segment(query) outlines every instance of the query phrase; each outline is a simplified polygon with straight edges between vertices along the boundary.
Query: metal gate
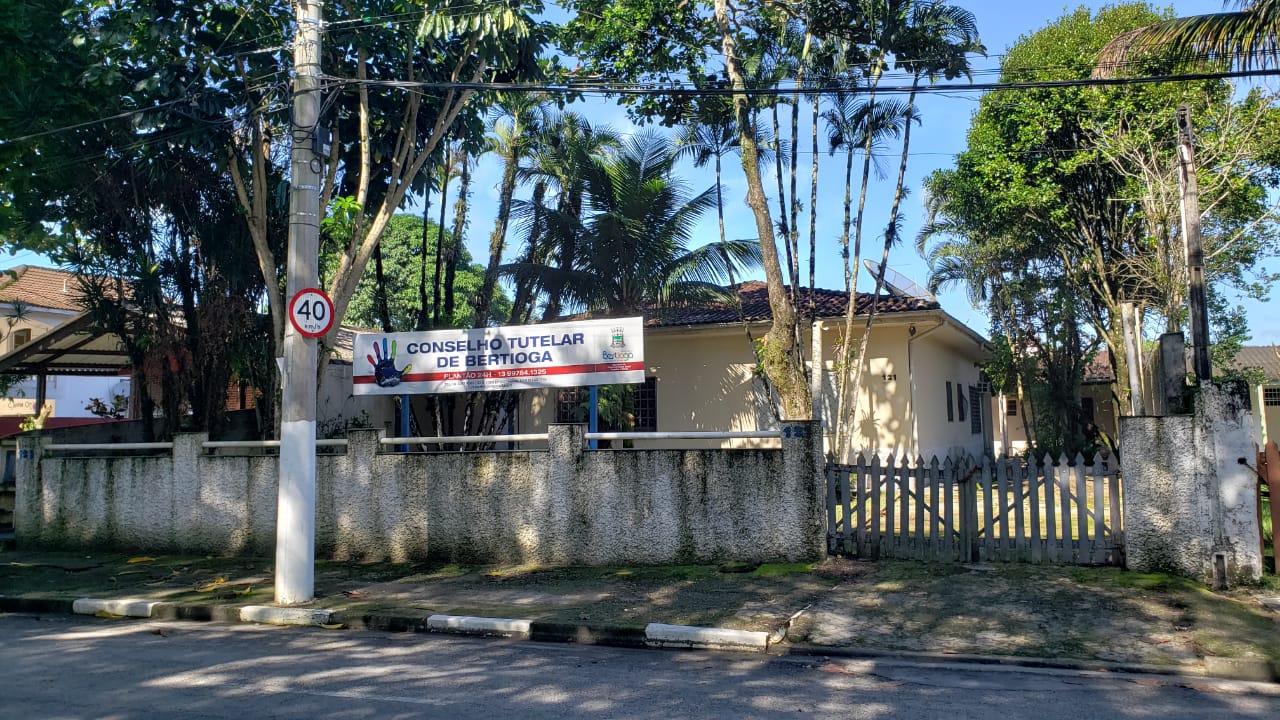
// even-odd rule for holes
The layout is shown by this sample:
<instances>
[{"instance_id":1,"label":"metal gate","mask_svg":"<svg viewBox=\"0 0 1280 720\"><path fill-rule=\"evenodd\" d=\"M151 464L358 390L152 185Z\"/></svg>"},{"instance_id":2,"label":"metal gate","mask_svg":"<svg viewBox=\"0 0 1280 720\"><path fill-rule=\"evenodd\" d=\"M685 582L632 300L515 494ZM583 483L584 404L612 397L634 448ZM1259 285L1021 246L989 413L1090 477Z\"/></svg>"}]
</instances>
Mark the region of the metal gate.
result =
<instances>
[{"instance_id":1,"label":"metal gate","mask_svg":"<svg viewBox=\"0 0 1280 720\"><path fill-rule=\"evenodd\" d=\"M1122 489L1116 458L1096 455L1088 465L1080 454L1071 461L1064 455L1055 463L1048 455L1040 462L1024 458L948 459L944 462L873 457L869 462L861 454L853 465L829 464L826 471L828 547L832 553L870 559L895 558L959 562L991 561L1123 566Z\"/></svg>"}]
</instances>

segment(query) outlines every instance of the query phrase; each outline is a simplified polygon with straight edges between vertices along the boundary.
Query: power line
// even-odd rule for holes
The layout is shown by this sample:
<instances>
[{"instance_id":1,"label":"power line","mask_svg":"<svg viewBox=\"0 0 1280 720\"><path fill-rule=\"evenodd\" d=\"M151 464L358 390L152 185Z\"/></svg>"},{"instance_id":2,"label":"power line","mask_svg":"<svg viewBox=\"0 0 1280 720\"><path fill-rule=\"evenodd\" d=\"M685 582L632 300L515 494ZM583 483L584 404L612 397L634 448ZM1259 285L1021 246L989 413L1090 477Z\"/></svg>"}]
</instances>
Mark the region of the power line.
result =
<instances>
[{"instance_id":1,"label":"power line","mask_svg":"<svg viewBox=\"0 0 1280 720\"><path fill-rule=\"evenodd\" d=\"M624 83L605 81L582 81L576 84L421 81L365 80L326 75L325 80L338 86L359 85L408 90L465 90L570 94L688 97L725 96L740 94L752 96L811 95L838 92L853 94L869 94L872 88L844 83L840 84L778 86L736 89L727 87L692 87L686 84L665 86L659 83ZM879 94L917 94L1095 87L1219 80L1280 75L1280 68L1268 69L1191 73L1125 78L1091 78L1045 81L978 83L922 83L918 85L877 86L874 91Z\"/></svg>"}]
</instances>

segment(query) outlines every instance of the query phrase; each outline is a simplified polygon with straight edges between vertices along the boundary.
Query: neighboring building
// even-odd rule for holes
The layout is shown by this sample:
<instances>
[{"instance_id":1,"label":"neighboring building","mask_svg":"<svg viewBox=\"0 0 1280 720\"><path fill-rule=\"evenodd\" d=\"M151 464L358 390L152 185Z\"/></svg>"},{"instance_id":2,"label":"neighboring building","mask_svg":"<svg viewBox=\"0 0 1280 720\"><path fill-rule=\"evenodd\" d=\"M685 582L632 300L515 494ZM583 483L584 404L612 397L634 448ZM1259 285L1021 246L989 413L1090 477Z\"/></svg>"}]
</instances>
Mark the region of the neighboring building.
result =
<instances>
[{"instance_id":1,"label":"neighboring building","mask_svg":"<svg viewBox=\"0 0 1280 720\"><path fill-rule=\"evenodd\" d=\"M959 453L980 454L992 445L989 393L978 366L989 358L991 347L984 338L946 313L933 297L918 297L896 292L880 299L868 350L852 450L930 457ZM741 308L729 305L701 308L677 308L646 314L645 359L648 367L646 384L636 393L635 423L637 431L746 431L778 427L771 402L757 373L752 340L764 337L772 318L763 282L748 282L740 285ZM820 334L821 395L819 404L829 452L835 448L836 378L848 296L844 291L816 290L811 300L815 322L804 330L803 345L806 356L812 356L814 329ZM574 421L579 390L526 391L514 432L538 432L552 422ZM855 333L860 337L873 296L860 292ZM709 445L707 441L638 441L635 446L696 447ZM769 441L733 440L710 444L740 447L760 446ZM801 291L796 304L803 315L812 307L807 291Z\"/></svg>"},{"instance_id":2,"label":"neighboring building","mask_svg":"<svg viewBox=\"0 0 1280 720\"><path fill-rule=\"evenodd\" d=\"M1273 441L1280 442L1280 347L1270 345L1266 346L1246 346L1241 348L1234 359L1234 366L1238 369L1253 369L1260 370L1264 380L1251 388L1250 396L1255 416L1258 422L1258 437Z\"/></svg>"},{"instance_id":3,"label":"neighboring building","mask_svg":"<svg viewBox=\"0 0 1280 720\"><path fill-rule=\"evenodd\" d=\"M78 287L75 274L59 270L20 265L0 275L0 356L8 357L17 351L37 347L55 331L65 331L85 323L87 318L78 302ZM122 376L118 363L98 362L99 353L112 352L95 346L74 349L83 361L75 368L67 368L70 374L52 373L39 377L33 375L11 388L6 397L0 400L0 417L35 415L37 399L43 394L46 405L52 405L51 418L82 418L94 416L84 408L94 397L109 405L116 395L130 397L130 378L126 369ZM22 375L27 365L19 365L17 372ZM41 358L48 358L53 353L40 353Z\"/></svg>"},{"instance_id":4,"label":"neighboring building","mask_svg":"<svg viewBox=\"0 0 1280 720\"><path fill-rule=\"evenodd\" d=\"M1117 423L1112 399L1114 374L1111 366L1109 350L1104 349L1096 353L1085 369L1080 391L1080 401L1082 414L1096 429L1101 436L1117 439ZM992 448L995 456L1024 454L1028 447L1026 425L1027 409L1015 394L995 393L991 400L991 410L995 430Z\"/></svg>"}]
</instances>

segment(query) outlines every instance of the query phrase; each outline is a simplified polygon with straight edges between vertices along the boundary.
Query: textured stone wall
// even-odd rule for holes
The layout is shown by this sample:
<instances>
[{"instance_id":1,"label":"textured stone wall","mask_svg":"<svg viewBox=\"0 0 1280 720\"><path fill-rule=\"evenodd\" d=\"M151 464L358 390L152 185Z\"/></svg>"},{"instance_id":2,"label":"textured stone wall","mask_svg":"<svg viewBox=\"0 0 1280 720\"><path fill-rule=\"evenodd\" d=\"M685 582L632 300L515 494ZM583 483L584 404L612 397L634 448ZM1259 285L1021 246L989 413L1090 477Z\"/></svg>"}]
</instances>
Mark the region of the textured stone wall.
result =
<instances>
[{"instance_id":1,"label":"textured stone wall","mask_svg":"<svg viewBox=\"0 0 1280 720\"><path fill-rule=\"evenodd\" d=\"M811 422L787 424L781 450L585 450L582 425L552 425L548 450L419 454L382 453L380 431L352 431L346 454L318 457L316 547L318 556L344 560L443 560L480 563L590 564L812 560L826 553L820 451ZM21 545L37 547L117 547L135 551L268 555L274 548L277 457L210 455L201 450L202 435L179 435L172 456L96 458L55 457L36 439L23 439L18 470L17 536Z\"/></svg>"},{"instance_id":2,"label":"textured stone wall","mask_svg":"<svg viewBox=\"0 0 1280 720\"><path fill-rule=\"evenodd\" d=\"M1181 416L1120 418L1121 469L1124 480L1124 523L1127 567L1140 571L1170 571L1211 583L1215 578L1215 555L1222 556L1224 579L1230 584L1251 584L1260 580L1262 570L1256 504L1256 476L1253 468L1254 423L1239 397L1217 386L1203 387L1196 400L1195 415Z\"/></svg>"}]
</instances>

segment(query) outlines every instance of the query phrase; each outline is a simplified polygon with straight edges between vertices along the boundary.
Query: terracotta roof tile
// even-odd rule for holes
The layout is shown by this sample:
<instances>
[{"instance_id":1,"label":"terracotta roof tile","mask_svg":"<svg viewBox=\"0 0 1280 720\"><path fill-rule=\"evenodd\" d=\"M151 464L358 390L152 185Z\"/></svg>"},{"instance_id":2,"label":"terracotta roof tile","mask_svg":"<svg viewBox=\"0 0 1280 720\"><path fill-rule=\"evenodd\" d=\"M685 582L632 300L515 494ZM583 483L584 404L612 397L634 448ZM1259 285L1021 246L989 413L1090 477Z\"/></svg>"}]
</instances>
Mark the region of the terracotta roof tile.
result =
<instances>
[{"instance_id":1,"label":"terracotta roof tile","mask_svg":"<svg viewBox=\"0 0 1280 720\"><path fill-rule=\"evenodd\" d=\"M35 307L79 312L84 309L77 302L80 295L76 274L60 270L20 265L10 270L18 276L0 275L0 302L9 303L21 301Z\"/></svg>"},{"instance_id":2,"label":"terracotta roof tile","mask_svg":"<svg viewBox=\"0 0 1280 720\"><path fill-rule=\"evenodd\" d=\"M1275 346L1269 345L1265 346L1242 346L1231 364L1237 369L1258 368L1262 370L1268 382L1280 381L1280 357Z\"/></svg>"},{"instance_id":3,"label":"terracotta roof tile","mask_svg":"<svg viewBox=\"0 0 1280 720\"><path fill-rule=\"evenodd\" d=\"M1115 380L1111 365L1109 349L1103 349L1097 352L1089 364L1084 367L1083 381L1087 383L1109 383Z\"/></svg>"},{"instance_id":4,"label":"terracotta roof tile","mask_svg":"<svg viewBox=\"0 0 1280 720\"><path fill-rule=\"evenodd\" d=\"M697 307L678 307L648 310L643 313L648 327L734 323L744 319L748 321L770 321L772 316L766 283L760 281L748 281L739 285L738 291L742 305L741 310L729 303ZM811 298L815 316L821 318L843 317L849 296L843 291L814 288L811 297L808 289L802 289L797 298L798 309L807 317ZM937 301L923 298L882 295L877 305L877 314L940 309ZM871 293L858 293L856 311L860 316L867 313L873 301Z\"/></svg>"}]
</instances>

